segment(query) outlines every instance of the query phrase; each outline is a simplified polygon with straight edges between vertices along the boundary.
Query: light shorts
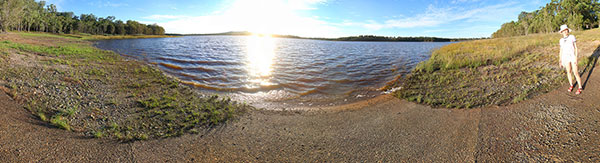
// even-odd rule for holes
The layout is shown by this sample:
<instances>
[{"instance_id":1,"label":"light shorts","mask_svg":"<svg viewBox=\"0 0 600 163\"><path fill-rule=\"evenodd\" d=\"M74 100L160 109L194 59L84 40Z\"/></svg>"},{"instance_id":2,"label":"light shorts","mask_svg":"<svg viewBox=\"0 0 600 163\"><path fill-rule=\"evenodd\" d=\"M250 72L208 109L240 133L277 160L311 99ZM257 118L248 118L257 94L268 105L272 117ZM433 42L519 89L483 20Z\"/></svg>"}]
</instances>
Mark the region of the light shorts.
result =
<instances>
[{"instance_id":1,"label":"light shorts","mask_svg":"<svg viewBox=\"0 0 600 163\"><path fill-rule=\"evenodd\" d=\"M571 64L569 63L575 63L576 61L576 56L575 58L574 54L564 54L562 55L561 56L561 61L562 61L561 65L565 66L563 67L567 67Z\"/></svg>"}]
</instances>

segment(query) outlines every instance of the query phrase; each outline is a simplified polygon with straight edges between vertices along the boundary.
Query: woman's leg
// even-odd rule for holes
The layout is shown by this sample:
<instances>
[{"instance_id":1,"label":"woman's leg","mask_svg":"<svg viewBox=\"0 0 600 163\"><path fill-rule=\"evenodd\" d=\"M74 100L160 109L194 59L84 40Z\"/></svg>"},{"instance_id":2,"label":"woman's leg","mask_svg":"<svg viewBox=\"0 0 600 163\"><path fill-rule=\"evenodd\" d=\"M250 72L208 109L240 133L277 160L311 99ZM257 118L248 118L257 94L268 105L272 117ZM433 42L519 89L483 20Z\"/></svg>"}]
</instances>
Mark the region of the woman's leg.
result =
<instances>
[{"instance_id":1,"label":"woman's leg","mask_svg":"<svg viewBox=\"0 0 600 163\"><path fill-rule=\"evenodd\" d=\"M573 86L572 68L570 67L572 67L571 64L567 64L569 65L565 65L565 67L567 74L568 79L570 86Z\"/></svg>"},{"instance_id":2,"label":"woman's leg","mask_svg":"<svg viewBox=\"0 0 600 163\"><path fill-rule=\"evenodd\" d=\"M582 88L582 84L584 83L581 82L581 78L578 71L578 67L576 63L575 62L571 62L572 68L572 70L575 76L577 82L579 86L579 88Z\"/></svg>"}]
</instances>

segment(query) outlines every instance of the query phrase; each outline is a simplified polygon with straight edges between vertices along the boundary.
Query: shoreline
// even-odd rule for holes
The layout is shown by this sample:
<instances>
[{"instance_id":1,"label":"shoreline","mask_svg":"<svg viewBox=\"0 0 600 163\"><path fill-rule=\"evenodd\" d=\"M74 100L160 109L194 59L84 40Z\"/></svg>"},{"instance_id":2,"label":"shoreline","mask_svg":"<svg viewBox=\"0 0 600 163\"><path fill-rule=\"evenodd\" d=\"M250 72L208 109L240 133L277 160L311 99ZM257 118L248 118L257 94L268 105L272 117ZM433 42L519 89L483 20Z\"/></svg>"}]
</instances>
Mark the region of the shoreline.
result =
<instances>
[{"instance_id":1,"label":"shoreline","mask_svg":"<svg viewBox=\"0 0 600 163\"><path fill-rule=\"evenodd\" d=\"M301 99L302 97L289 98L285 100L269 100L263 97L251 97L261 92L265 93L264 91L250 92L238 92L222 91L211 89L204 90L201 86L200 88L195 85L182 80L173 75L161 70L162 74L172 79L177 80L182 84L186 86L194 89L201 94L212 94L231 98L236 101L241 101L257 108L268 110L314 110L314 108L326 108L335 107L343 105L346 105L363 101L368 101L378 97L391 94L393 92L384 92L388 84L380 88L376 91L370 90L363 94L347 95L343 100L339 98L333 98L325 101L313 102L308 102L307 99ZM138 59L131 55L118 53L114 51L108 50L120 55L125 58L145 63L145 65L160 69L158 66L159 64ZM392 81L385 83L390 83L398 80L397 78ZM405 74L399 76L405 76Z\"/></svg>"},{"instance_id":2,"label":"shoreline","mask_svg":"<svg viewBox=\"0 0 600 163\"><path fill-rule=\"evenodd\" d=\"M0 72L0 79L10 91L12 97L20 97L25 109L42 122L69 131L77 132L89 137L106 138L127 141L153 139L184 135L188 133L194 133L201 128L216 126L234 119L238 115L248 110L250 106L219 96L199 94L156 69L139 61L127 60L114 52L98 49L92 46L90 41L57 35L34 33L7 33L0 35L4 41L0 42L0 49L3 53L0 57L0 62L7 63L0 66L4 71Z\"/></svg>"},{"instance_id":3,"label":"shoreline","mask_svg":"<svg viewBox=\"0 0 600 163\"><path fill-rule=\"evenodd\" d=\"M164 74L167 74L175 78L182 78L178 81L185 85L199 89L200 93L217 94L232 98L237 101L243 101L257 107L268 109L295 108L304 108L314 106L319 107L323 107L335 105L341 105L372 98L379 95L383 92L381 87L392 81L383 80L374 86L366 85L360 85L356 84L357 88L349 90L341 90L345 92L333 93L321 92L331 87L335 87L343 84L326 84L329 86L309 87L305 90L299 91L289 91L291 84L274 84L269 86L253 88L243 87L228 88L226 87L214 87L207 84L200 84L201 78L196 78L188 74L182 73L188 67L194 67L199 65L188 65L184 63L192 63L201 62L191 59L181 61L182 64L171 63L177 59L163 60L154 60L150 58L160 58L161 54L155 55L149 52L141 55L131 55L126 53L136 54L134 51L121 50L120 48L113 48L109 47L116 42L110 44L95 44L96 47L101 49L110 50L127 58L144 62L163 70ZM408 71L401 68L401 73ZM204 69L197 68L193 71L199 70L201 71ZM144 49L142 48L129 48L132 49ZM403 74L399 76L404 76L407 74ZM211 73L214 70L210 69Z\"/></svg>"},{"instance_id":4,"label":"shoreline","mask_svg":"<svg viewBox=\"0 0 600 163\"><path fill-rule=\"evenodd\" d=\"M434 51L429 60L422 62L403 80L390 83L388 87L401 87L402 89L394 92L395 96L410 101L435 107L454 108L477 108L489 106L504 106L519 103L528 99L545 94L558 88L567 80L563 69L558 66L558 46L555 41L561 37L557 34L535 34L524 36L470 41L451 44ZM580 73L595 66L593 65L598 58L600 43L597 39L600 35L600 29L573 32L578 37L579 55L579 67Z\"/></svg>"},{"instance_id":5,"label":"shoreline","mask_svg":"<svg viewBox=\"0 0 600 163\"><path fill-rule=\"evenodd\" d=\"M576 96L561 89L557 89L521 102L504 106L488 106L472 109L449 109L419 104L389 95L381 95L371 99L333 107L311 108L307 111L291 110L282 111L249 108L243 113L230 120L206 127L196 127L177 135L156 138L141 134L131 134L137 126L121 122L112 124L103 118L123 116L136 116L135 112L152 109L151 116L160 117L157 122L177 125L176 121L168 121L176 109L170 108L169 103L183 109L179 103L171 103L172 98L194 102L183 97L195 95L182 92L178 95L168 90L189 86L180 86L155 69L129 66L146 66L144 62L115 60L104 58L100 62L84 49L79 49L78 58L69 58L69 50L53 52L50 47L72 48L66 45L48 45L48 37L37 40L21 40L16 36L0 35L10 41L0 42L0 62L10 64L1 64L0 81L0 122L0 162L95 162L199 162L257 162L261 161L288 162L300 161L305 162L327 161L336 162L392 162L432 160L443 162L469 161L474 162L529 161L537 162L564 161L599 162L600 158L594 151L600 151L600 131L598 127L600 120L600 101L596 100L600 95L600 78L596 67L587 69L582 77L590 80L583 95ZM62 109L60 105L48 104L62 114L64 118L50 118L69 122L71 131L64 129L57 123L49 123L33 112L45 105L44 98L69 106L80 106L73 116L67 116L70 108ZM85 131L77 121L86 118L98 123L106 122L105 135ZM143 75L115 79L109 74L120 71ZM18 101L36 93L42 102L36 104ZM165 88L151 93L168 95L139 98L147 89ZM143 89L143 93L132 91L125 94L111 94L112 91L125 91ZM230 100L216 101L203 104L204 107L226 102ZM91 104L74 105L73 101L88 100ZM168 132L162 125L150 130ZM58 39L52 43L72 43L68 40ZM125 110L130 112L118 112L130 107L136 107L140 110ZM43 46L21 45L22 41ZM103 85L113 85L118 87L97 87ZM90 90L101 90L100 94ZM50 53L36 53L46 50ZM151 74L159 76L145 76Z\"/></svg>"},{"instance_id":6,"label":"shoreline","mask_svg":"<svg viewBox=\"0 0 600 163\"><path fill-rule=\"evenodd\" d=\"M445 162L462 161L481 162L526 161L542 162L553 161L565 161L598 162L600 158L594 151L600 150L597 123L600 119L600 101L594 99L600 96L600 76L594 72L591 76L589 92L577 98L563 90L555 90L527 101L507 106L478 108L474 109L438 109L389 96L380 101L373 101L363 107L356 105L337 111L322 112L318 111L311 112L251 110L237 120L217 128L203 130L196 134L187 134L182 136L144 141L121 142L108 139L95 139L83 138L77 133L67 132L42 124L19 106L10 101L0 107L0 130L0 161L5 162L23 161L68 162L72 161L133 162L159 161L194 162L198 161L217 162L241 162L270 161L279 162L296 161L311 162L318 161L371 162L382 161L391 162L433 160ZM2 93L0 97L0 101L5 102L8 96Z\"/></svg>"}]
</instances>

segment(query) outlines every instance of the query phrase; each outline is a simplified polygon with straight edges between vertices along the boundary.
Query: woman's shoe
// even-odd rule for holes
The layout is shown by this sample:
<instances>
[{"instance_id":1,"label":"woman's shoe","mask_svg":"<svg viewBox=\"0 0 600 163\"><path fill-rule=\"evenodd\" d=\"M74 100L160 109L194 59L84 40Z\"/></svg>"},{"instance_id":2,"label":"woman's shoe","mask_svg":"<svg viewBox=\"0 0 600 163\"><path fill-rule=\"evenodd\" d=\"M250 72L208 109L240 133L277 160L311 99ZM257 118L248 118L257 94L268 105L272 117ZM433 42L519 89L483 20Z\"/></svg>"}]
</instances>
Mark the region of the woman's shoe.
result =
<instances>
[{"instance_id":1,"label":"woman's shoe","mask_svg":"<svg viewBox=\"0 0 600 163\"><path fill-rule=\"evenodd\" d=\"M581 94L582 90L582 88L578 88L578 89L575 94L577 95Z\"/></svg>"},{"instance_id":2,"label":"woman's shoe","mask_svg":"<svg viewBox=\"0 0 600 163\"><path fill-rule=\"evenodd\" d=\"M570 86L570 88L568 90L568 92L572 92L572 91L574 87L574 85Z\"/></svg>"}]
</instances>

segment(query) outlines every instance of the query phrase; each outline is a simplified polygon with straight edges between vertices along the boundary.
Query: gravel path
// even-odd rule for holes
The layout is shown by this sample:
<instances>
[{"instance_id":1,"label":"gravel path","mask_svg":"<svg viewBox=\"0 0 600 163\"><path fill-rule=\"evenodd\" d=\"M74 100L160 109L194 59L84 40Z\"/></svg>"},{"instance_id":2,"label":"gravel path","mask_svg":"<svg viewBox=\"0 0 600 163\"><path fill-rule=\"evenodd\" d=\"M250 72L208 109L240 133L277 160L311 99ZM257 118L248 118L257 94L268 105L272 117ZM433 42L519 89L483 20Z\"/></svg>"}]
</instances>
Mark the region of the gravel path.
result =
<instances>
[{"instance_id":1,"label":"gravel path","mask_svg":"<svg viewBox=\"0 0 600 163\"><path fill-rule=\"evenodd\" d=\"M308 162L343 162L373 162L377 161L394 162L408 161L463 162L480 162L517 161L521 162L562 161L600 162L600 75L597 69L592 74L582 95L576 96L562 88L515 105L474 109L438 109L412 103L386 95L362 102L331 108L316 109L312 111L251 111L235 122L196 134L164 139L123 143L104 139L93 139L77 134L54 128L39 121L4 93L0 92L0 162L30 162L34 161L51 162L161 162L169 161L184 162ZM587 79L587 72L583 79Z\"/></svg>"}]
</instances>

